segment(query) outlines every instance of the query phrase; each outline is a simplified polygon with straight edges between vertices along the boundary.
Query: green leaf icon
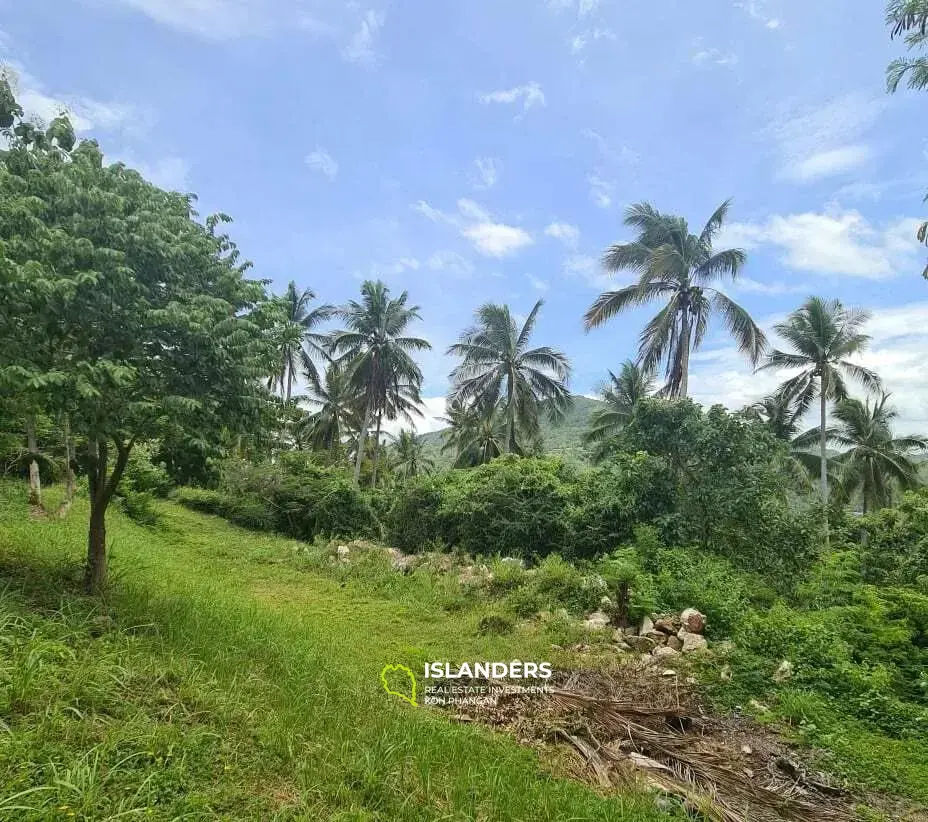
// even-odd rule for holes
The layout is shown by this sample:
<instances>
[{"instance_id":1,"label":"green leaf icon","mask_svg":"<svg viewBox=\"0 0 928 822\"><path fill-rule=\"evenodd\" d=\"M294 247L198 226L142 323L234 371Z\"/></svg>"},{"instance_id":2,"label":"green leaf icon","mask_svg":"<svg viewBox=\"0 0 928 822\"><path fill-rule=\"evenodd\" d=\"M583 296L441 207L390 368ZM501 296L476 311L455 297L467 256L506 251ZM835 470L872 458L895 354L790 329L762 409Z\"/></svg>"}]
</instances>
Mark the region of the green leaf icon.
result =
<instances>
[{"instance_id":1,"label":"green leaf icon","mask_svg":"<svg viewBox=\"0 0 928 822\"><path fill-rule=\"evenodd\" d=\"M413 706L417 706L416 697L416 679L411 669L404 665L392 665L388 664L383 669L380 676L382 684L387 693L398 697L408 702Z\"/></svg>"}]
</instances>

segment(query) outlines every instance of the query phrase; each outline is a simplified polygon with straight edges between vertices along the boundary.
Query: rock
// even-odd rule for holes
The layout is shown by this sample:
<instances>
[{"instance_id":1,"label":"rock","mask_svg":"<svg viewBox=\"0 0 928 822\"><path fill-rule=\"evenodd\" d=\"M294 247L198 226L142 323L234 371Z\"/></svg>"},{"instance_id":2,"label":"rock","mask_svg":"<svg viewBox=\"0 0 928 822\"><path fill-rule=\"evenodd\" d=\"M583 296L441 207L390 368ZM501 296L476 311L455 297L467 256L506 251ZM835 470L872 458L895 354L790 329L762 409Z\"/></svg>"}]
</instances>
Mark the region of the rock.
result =
<instances>
[{"instance_id":1,"label":"rock","mask_svg":"<svg viewBox=\"0 0 928 822\"><path fill-rule=\"evenodd\" d=\"M682 640L682 653L692 653L707 648L708 644L705 638L700 634L681 631L682 636L678 637Z\"/></svg>"},{"instance_id":2,"label":"rock","mask_svg":"<svg viewBox=\"0 0 928 822\"><path fill-rule=\"evenodd\" d=\"M602 630L608 627L610 623L610 619L608 615L601 611L597 611L590 614L586 619L584 623L584 628L595 630Z\"/></svg>"},{"instance_id":3,"label":"rock","mask_svg":"<svg viewBox=\"0 0 928 822\"><path fill-rule=\"evenodd\" d=\"M649 667L656 664L657 660L649 654L641 654L640 659L641 662L644 666Z\"/></svg>"},{"instance_id":4,"label":"rock","mask_svg":"<svg viewBox=\"0 0 928 822\"><path fill-rule=\"evenodd\" d=\"M743 744L741 747L741 752L746 755L749 755L753 753L751 746L747 744Z\"/></svg>"},{"instance_id":5,"label":"rock","mask_svg":"<svg viewBox=\"0 0 928 822\"><path fill-rule=\"evenodd\" d=\"M341 545L337 547L336 555L339 561L345 563L349 562L350 550L347 546Z\"/></svg>"},{"instance_id":6,"label":"rock","mask_svg":"<svg viewBox=\"0 0 928 822\"><path fill-rule=\"evenodd\" d=\"M787 660L783 660L773 675L773 681L777 683L782 683L787 681L792 678L794 667L792 663Z\"/></svg>"},{"instance_id":7,"label":"rock","mask_svg":"<svg viewBox=\"0 0 928 822\"><path fill-rule=\"evenodd\" d=\"M639 629L639 634L644 635L648 634L654 631L654 624L649 616L644 616L641 622Z\"/></svg>"},{"instance_id":8,"label":"rock","mask_svg":"<svg viewBox=\"0 0 928 822\"><path fill-rule=\"evenodd\" d=\"M654 641L656 645L664 645L667 641L667 635L659 631L654 630L642 633L642 635Z\"/></svg>"},{"instance_id":9,"label":"rock","mask_svg":"<svg viewBox=\"0 0 928 822\"><path fill-rule=\"evenodd\" d=\"M492 574L486 566L483 565L479 566L466 566L462 568L458 576L459 583L466 586L475 586L492 580Z\"/></svg>"},{"instance_id":10,"label":"rock","mask_svg":"<svg viewBox=\"0 0 928 822\"><path fill-rule=\"evenodd\" d=\"M666 641L666 646L674 650L678 651L682 651L683 647L683 642L678 636L674 635L668 637Z\"/></svg>"},{"instance_id":11,"label":"rock","mask_svg":"<svg viewBox=\"0 0 928 822\"><path fill-rule=\"evenodd\" d=\"M650 654L657 646L653 639L643 636L626 636L626 643L634 650L644 654Z\"/></svg>"},{"instance_id":12,"label":"rock","mask_svg":"<svg viewBox=\"0 0 928 822\"><path fill-rule=\"evenodd\" d=\"M706 624L706 617L700 612L693 608L687 608L680 615L682 630L695 634L703 634Z\"/></svg>"},{"instance_id":13,"label":"rock","mask_svg":"<svg viewBox=\"0 0 928 822\"><path fill-rule=\"evenodd\" d=\"M769 707L755 699L751 699L749 703L750 707L759 712L769 712Z\"/></svg>"},{"instance_id":14,"label":"rock","mask_svg":"<svg viewBox=\"0 0 928 822\"><path fill-rule=\"evenodd\" d=\"M734 674L730 665L724 665L720 672L720 680L724 682L730 682Z\"/></svg>"},{"instance_id":15,"label":"rock","mask_svg":"<svg viewBox=\"0 0 928 822\"><path fill-rule=\"evenodd\" d=\"M675 621L673 617L667 616L654 619L654 629L669 635L675 635L680 625Z\"/></svg>"},{"instance_id":16,"label":"rock","mask_svg":"<svg viewBox=\"0 0 928 822\"><path fill-rule=\"evenodd\" d=\"M521 558L511 557L504 557L500 559L500 564L507 564L515 566L524 569L524 562Z\"/></svg>"},{"instance_id":17,"label":"rock","mask_svg":"<svg viewBox=\"0 0 928 822\"><path fill-rule=\"evenodd\" d=\"M394 570L404 573L408 573L412 571L417 562L416 557L412 555L407 555L398 549L394 548L387 549L391 559L391 565Z\"/></svg>"},{"instance_id":18,"label":"rock","mask_svg":"<svg viewBox=\"0 0 928 822\"><path fill-rule=\"evenodd\" d=\"M654 649L652 653L655 658L675 658L680 656L680 652L669 647L665 646L661 646Z\"/></svg>"},{"instance_id":19,"label":"rock","mask_svg":"<svg viewBox=\"0 0 928 822\"><path fill-rule=\"evenodd\" d=\"M678 675L676 670L671 669L666 669L661 672L661 677L675 677Z\"/></svg>"},{"instance_id":20,"label":"rock","mask_svg":"<svg viewBox=\"0 0 928 822\"><path fill-rule=\"evenodd\" d=\"M617 644L617 650L624 653L628 653L633 651L633 649L627 642L623 641Z\"/></svg>"}]
</instances>

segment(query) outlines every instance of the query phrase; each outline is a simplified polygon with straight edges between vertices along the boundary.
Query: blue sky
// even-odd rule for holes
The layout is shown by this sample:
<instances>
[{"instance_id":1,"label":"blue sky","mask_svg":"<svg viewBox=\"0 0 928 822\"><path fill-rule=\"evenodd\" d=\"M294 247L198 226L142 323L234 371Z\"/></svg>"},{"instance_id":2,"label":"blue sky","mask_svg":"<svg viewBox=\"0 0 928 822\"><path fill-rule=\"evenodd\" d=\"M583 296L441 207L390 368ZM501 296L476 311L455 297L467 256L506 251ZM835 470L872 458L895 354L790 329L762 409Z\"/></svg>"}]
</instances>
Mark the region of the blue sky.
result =
<instances>
[{"instance_id":1,"label":"blue sky","mask_svg":"<svg viewBox=\"0 0 928 822\"><path fill-rule=\"evenodd\" d=\"M648 308L630 313L587 335L580 316L609 282L597 262L606 245L629 237L621 222L624 207L641 199L700 224L725 197L735 198L724 242L746 248L750 256L743 280L726 289L767 327L813 293L873 309L873 347L863 361L881 371L902 413L904 428L928 428L928 285L920 276L924 254L912 237L928 181L922 94L884 94L883 68L903 47L888 40L881 3L870 0L530 0L443 2L217 0L0 0L0 54L19 75L19 93L26 109L48 118L67 105L82 133L98 137L109 157L126 161L163 186L197 192L202 214L221 209L234 217L233 235L260 275L282 289L291 278L333 303L355 295L362 279L378 276L422 306L422 332L436 347L423 361L430 412L439 413L452 362L442 355L482 301L504 301L523 316L538 297L546 300L535 341L564 349L574 363L574 391L592 394L607 370L633 354ZM691 388L697 400L738 406L774 387L778 375L754 376L721 333L713 333L695 359Z\"/></svg>"}]
</instances>

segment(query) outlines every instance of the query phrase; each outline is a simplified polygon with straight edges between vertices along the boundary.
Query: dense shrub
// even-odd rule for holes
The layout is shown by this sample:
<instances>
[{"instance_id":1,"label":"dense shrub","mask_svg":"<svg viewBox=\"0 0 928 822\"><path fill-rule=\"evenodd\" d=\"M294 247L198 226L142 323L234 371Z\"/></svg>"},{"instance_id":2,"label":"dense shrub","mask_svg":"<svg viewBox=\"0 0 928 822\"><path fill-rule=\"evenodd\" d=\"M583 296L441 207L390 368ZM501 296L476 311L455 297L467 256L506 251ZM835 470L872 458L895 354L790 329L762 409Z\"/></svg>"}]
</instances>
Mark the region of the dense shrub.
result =
<instances>
[{"instance_id":1,"label":"dense shrub","mask_svg":"<svg viewBox=\"0 0 928 822\"><path fill-rule=\"evenodd\" d=\"M571 511L576 473L557 459L521 458L507 455L483 466L418 480L396 490L396 499L387 518L387 533L389 541L407 550L422 550L435 539L471 554L498 554L527 558L539 558L553 552L562 552L572 544Z\"/></svg>"},{"instance_id":2,"label":"dense shrub","mask_svg":"<svg viewBox=\"0 0 928 822\"><path fill-rule=\"evenodd\" d=\"M861 568L864 577L868 582L911 585L915 584L928 593L928 488L905 494L897 506L889 507L862 517L850 517L847 527L848 537L860 540Z\"/></svg>"},{"instance_id":3,"label":"dense shrub","mask_svg":"<svg viewBox=\"0 0 928 822\"><path fill-rule=\"evenodd\" d=\"M574 504L572 510L572 528L576 539L567 551L567 555L573 557L591 557L609 552L630 539L636 525L670 513L673 508L673 487L670 473L665 462L640 451L634 454L620 453L613 456L606 464L579 474L574 485Z\"/></svg>"},{"instance_id":4,"label":"dense shrub","mask_svg":"<svg viewBox=\"0 0 928 822\"><path fill-rule=\"evenodd\" d=\"M130 454L120 485L120 491L128 491L151 494L157 496L166 496L173 484L171 478L163 465L157 459L157 446L145 443L135 445Z\"/></svg>"},{"instance_id":5,"label":"dense shrub","mask_svg":"<svg viewBox=\"0 0 928 822\"><path fill-rule=\"evenodd\" d=\"M218 491L183 488L178 494L179 501L195 509L220 515L239 525L258 530L274 530L298 539L311 540L318 535L326 537L379 537L379 524L370 503L354 484L349 474L338 468L318 465L307 455L296 453L283 456L278 462L254 464L240 461L224 464Z\"/></svg>"}]
</instances>

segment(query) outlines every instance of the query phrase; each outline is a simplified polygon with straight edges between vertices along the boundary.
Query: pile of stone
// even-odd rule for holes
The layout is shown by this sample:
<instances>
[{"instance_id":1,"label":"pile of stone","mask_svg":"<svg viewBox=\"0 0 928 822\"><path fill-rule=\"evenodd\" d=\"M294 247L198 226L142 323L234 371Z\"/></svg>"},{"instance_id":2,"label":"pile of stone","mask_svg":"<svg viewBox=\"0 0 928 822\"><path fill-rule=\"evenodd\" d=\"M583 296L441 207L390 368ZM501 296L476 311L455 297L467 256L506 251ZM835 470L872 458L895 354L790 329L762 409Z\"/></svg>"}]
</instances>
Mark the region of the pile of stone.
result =
<instances>
[{"instance_id":1,"label":"pile of stone","mask_svg":"<svg viewBox=\"0 0 928 822\"><path fill-rule=\"evenodd\" d=\"M644 617L640 625L626 628L615 628L613 636L620 650L627 652L634 652L659 659L667 659L699 651L709 646L704 636L706 617L695 608L687 608L679 614L654 614ZM597 630L611 628L611 618L601 610L590 615L584 624L587 628Z\"/></svg>"}]
</instances>

